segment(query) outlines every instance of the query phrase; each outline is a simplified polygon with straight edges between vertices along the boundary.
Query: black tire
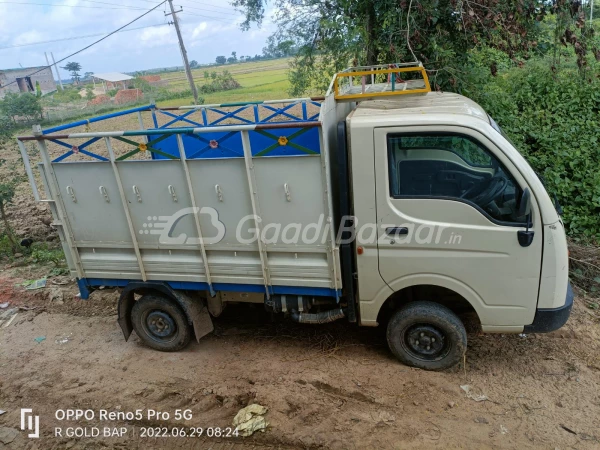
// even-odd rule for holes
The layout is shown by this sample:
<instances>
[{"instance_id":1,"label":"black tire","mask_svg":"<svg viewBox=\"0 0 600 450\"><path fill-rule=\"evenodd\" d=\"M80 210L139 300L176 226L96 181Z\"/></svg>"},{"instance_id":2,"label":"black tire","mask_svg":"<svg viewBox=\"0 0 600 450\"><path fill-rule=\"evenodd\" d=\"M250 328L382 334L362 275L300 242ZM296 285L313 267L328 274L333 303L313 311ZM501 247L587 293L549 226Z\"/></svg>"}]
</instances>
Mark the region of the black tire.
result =
<instances>
[{"instance_id":1,"label":"black tire","mask_svg":"<svg viewBox=\"0 0 600 450\"><path fill-rule=\"evenodd\" d=\"M192 331L185 314L179 306L171 299L154 295L144 295L135 303L132 309L132 323L135 331L144 344L156 350L168 352L173 352L181 350L188 345L192 337Z\"/></svg>"},{"instance_id":2,"label":"black tire","mask_svg":"<svg viewBox=\"0 0 600 450\"><path fill-rule=\"evenodd\" d=\"M387 328L387 339L390 350L404 364L426 370L442 370L447 369L459 363L462 359L467 347L467 337L465 327L458 317L449 308L436 303L425 301L420 301L407 304L399 309L392 315Z\"/></svg>"}]
</instances>

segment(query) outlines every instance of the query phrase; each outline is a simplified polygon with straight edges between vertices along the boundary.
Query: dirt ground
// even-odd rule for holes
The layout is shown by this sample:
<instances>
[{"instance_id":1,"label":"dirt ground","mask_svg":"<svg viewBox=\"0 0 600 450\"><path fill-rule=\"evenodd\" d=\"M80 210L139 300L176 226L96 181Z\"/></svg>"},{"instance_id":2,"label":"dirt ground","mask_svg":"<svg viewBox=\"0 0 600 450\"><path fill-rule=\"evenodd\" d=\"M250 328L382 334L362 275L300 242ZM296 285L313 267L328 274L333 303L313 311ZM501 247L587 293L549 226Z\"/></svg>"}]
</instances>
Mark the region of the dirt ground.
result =
<instances>
[{"instance_id":1,"label":"dirt ground","mask_svg":"<svg viewBox=\"0 0 600 450\"><path fill-rule=\"evenodd\" d=\"M362 329L340 322L324 326L297 325L289 322L271 323L259 307L248 305L231 306L215 323L215 333L179 353L161 353L144 347L135 334L125 343L114 310L119 293L112 290L96 291L88 302L74 298L78 288L65 277L50 278L46 288L31 292L16 284L47 272L49 268L16 267L0 272L0 300L20 309L9 327L0 328L0 411L0 448L216 448L347 449L362 448L600 448L600 316L584 306L579 295L571 319L563 329L548 335L507 336L470 334L466 364L445 372L427 372L402 366L388 352L381 329ZM228 428L238 410L253 402L267 407L268 431L244 438L186 437L140 438L143 427L190 428ZM126 427L127 433L122 437L55 438L55 427ZM157 410L171 413L168 420L157 419L102 421L97 417L101 409L118 412ZM19 430L20 408L31 408L40 418L40 439L29 439ZM96 410L95 420L59 421L55 415L57 409ZM191 410L193 418L188 421L174 420L175 409ZM470 385L473 396L485 395L488 400L474 401L459 386Z\"/></svg>"}]
</instances>

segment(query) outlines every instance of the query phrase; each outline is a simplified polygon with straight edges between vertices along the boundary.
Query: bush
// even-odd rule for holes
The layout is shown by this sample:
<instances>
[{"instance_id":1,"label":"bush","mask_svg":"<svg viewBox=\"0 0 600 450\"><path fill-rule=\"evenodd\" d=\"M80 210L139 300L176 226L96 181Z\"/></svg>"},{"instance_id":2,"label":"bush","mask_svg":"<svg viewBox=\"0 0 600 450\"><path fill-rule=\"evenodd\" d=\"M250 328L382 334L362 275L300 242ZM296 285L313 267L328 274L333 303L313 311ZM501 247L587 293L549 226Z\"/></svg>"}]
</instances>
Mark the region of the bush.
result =
<instances>
[{"instance_id":1,"label":"bush","mask_svg":"<svg viewBox=\"0 0 600 450\"><path fill-rule=\"evenodd\" d=\"M212 78L212 81L201 86L198 86L198 90L202 93L206 94L211 93L234 89L240 88L241 86L233 77L229 71L225 70L223 73Z\"/></svg>"},{"instance_id":2,"label":"bush","mask_svg":"<svg viewBox=\"0 0 600 450\"><path fill-rule=\"evenodd\" d=\"M23 94L9 92L5 96L3 100L0 100L0 114L1 114L10 118L16 123L18 119L30 121L37 118L42 119L42 107L40 102L40 98L33 94L29 93L21 93Z\"/></svg>"},{"instance_id":3,"label":"bush","mask_svg":"<svg viewBox=\"0 0 600 450\"><path fill-rule=\"evenodd\" d=\"M52 263L56 267L62 266L66 264L66 260L62 248L53 248L49 247L47 243L35 243L32 249L30 258L33 263L41 264L44 263Z\"/></svg>"},{"instance_id":4,"label":"bush","mask_svg":"<svg viewBox=\"0 0 600 450\"><path fill-rule=\"evenodd\" d=\"M14 247L14 243L9 239L8 235L4 233L0 233L0 257L10 257L14 255L15 251Z\"/></svg>"},{"instance_id":5,"label":"bush","mask_svg":"<svg viewBox=\"0 0 600 450\"><path fill-rule=\"evenodd\" d=\"M89 102L90 101L96 98L96 95L94 94L93 89L92 87L88 85L86 88L86 98Z\"/></svg>"},{"instance_id":6,"label":"bush","mask_svg":"<svg viewBox=\"0 0 600 450\"><path fill-rule=\"evenodd\" d=\"M14 132L13 127L13 123L9 117L5 115L4 116L0 110L0 147L7 141L12 138L13 132Z\"/></svg>"},{"instance_id":7,"label":"bush","mask_svg":"<svg viewBox=\"0 0 600 450\"><path fill-rule=\"evenodd\" d=\"M523 68L513 68L492 78L475 93L470 93L501 126L543 180L549 193L556 196L564 211L563 219L570 235L581 235L600 238L600 171L597 166L600 159L600 80L597 76L583 79L576 68L563 68L555 74L547 63L529 63Z\"/></svg>"},{"instance_id":8,"label":"bush","mask_svg":"<svg viewBox=\"0 0 600 450\"><path fill-rule=\"evenodd\" d=\"M137 77L132 80L131 84L134 88L139 89L144 93L150 92L152 91L152 87L150 83L146 80L142 78L138 77Z\"/></svg>"},{"instance_id":9,"label":"bush","mask_svg":"<svg viewBox=\"0 0 600 450\"><path fill-rule=\"evenodd\" d=\"M53 95L54 100L60 103L68 103L82 100L78 89L68 88L56 91Z\"/></svg>"}]
</instances>

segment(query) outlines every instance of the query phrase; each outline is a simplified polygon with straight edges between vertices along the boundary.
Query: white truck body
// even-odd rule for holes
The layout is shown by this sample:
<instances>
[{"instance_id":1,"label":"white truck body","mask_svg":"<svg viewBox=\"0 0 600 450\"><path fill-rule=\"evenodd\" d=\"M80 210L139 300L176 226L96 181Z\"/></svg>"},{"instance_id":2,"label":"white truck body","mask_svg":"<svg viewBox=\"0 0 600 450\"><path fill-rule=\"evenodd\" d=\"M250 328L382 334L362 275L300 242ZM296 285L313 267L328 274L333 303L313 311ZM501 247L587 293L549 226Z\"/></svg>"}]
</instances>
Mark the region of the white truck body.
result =
<instances>
[{"instance_id":1,"label":"white truck body","mask_svg":"<svg viewBox=\"0 0 600 450\"><path fill-rule=\"evenodd\" d=\"M551 331L567 321L573 299L568 282L567 246L563 225L540 179L481 107L458 94L430 92L423 69L424 83L399 79L407 69L394 67L344 73L345 86L337 77L320 105L311 99L190 107L181 116L150 106L155 128L147 128L140 117L140 130L56 134L77 124L40 131L18 140L36 197L40 198L24 143L36 140L42 159L39 168L50 205L72 275L78 278L83 299L98 285L123 287L125 291L163 285L165 291L206 292L206 302L213 315L218 315L225 301L279 302L275 312L288 312L291 297L301 312L319 303L303 303L306 296L327 299L342 308L335 313L365 326L375 326L388 317L386 311L417 300L437 301L451 311L456 305L476 313L484 332ZM132 326L126 322L134 301L132 296L119 311L127 338ZM49 155L49 142L72 148L62 156ZM112 146L117 140L133 146L135 151L119 155ZM176 118L159 127L157 111ZM150 150L153 159L127 159ZM355 239L341 240L340 230L355 234ZM96 160L67 162L67 158L81 159L82 153ZM193 112L203 115L200 123L189 119ZM183 128L169 126L177 122L196 125ZM411 95L395 95L399 85ZM92 145L101 146L95 154L89 150ZM381 73L388 79L376 84ZM318 114L306 112L320 106ZM370 73L372 85L365 84Z\"/></svg>"}]
</instances>

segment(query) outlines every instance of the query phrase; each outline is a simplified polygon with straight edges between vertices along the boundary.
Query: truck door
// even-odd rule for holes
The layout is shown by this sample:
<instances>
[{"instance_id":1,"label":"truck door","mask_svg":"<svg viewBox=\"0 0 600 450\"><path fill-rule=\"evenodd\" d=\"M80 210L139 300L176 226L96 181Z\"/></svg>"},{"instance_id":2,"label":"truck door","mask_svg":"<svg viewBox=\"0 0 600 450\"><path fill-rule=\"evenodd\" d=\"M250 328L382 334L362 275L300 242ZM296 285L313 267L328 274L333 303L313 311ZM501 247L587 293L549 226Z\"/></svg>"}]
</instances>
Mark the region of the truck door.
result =
<instances>
[{"instance_id":1,"label":"truck door","mask_svg":"<svg viewBox=\"0 0 600 450\"><path fill-rule=\"evenodd\" d=\"M414 285L424 284L446 287L464 296L476 310L485 329L524 325L532 322L535 314L540 278L543 236L540 215L535 198L531 199L531 228L535 236L529 246L521 246L517 231L526 230L526 218L519 215L518 207L527 182L504 153L482 134L472 129L446 126L433 129L429 126L382 128L374 129L379 272L384 281L395 291Z\"/></svg>"}]
</instances>

